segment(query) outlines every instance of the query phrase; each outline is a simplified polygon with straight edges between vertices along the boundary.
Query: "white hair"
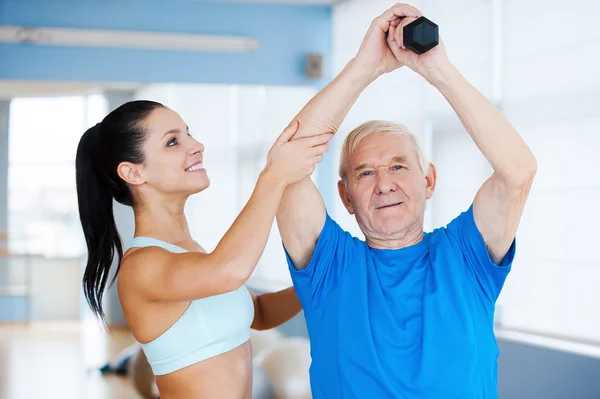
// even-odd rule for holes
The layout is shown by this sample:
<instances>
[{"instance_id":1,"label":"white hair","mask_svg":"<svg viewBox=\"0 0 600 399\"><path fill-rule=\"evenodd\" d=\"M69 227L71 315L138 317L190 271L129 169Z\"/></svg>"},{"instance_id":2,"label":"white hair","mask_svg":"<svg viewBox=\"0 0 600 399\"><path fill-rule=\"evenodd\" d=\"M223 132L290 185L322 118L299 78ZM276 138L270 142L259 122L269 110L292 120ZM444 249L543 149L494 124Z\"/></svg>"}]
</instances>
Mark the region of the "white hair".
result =
<instances>
[{"instance_id":1,"label":"white hair","mask_svg":"<svg viewBox=\"0 0 600 399\"><path fill-rule=\"evenodd\" d=\"M349 157L359 144L361 140L375 133L382 133L399 135L412 141L416 148L419 165L423 173L427 173L429 164L419 143L419 138L410 132L407 127L401 124L385 121L377 120L373 120L364 123L352 130L345 139L342 149L340 163L339 174L341 179L345 181L347 170L347 165Z\"/></svg>"}]
</instances>

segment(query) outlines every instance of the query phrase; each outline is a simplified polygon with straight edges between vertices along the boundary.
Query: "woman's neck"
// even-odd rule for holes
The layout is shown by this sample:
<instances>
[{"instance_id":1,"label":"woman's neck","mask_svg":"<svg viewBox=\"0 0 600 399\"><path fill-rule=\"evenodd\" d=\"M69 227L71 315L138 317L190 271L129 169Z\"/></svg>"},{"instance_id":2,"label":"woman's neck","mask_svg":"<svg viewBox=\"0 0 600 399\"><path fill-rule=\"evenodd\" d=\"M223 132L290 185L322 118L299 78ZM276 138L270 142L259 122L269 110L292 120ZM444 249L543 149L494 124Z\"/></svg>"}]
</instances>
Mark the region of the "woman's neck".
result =
<instances>
[{"instance_id":1,"label":"woman's neck","mask_svg":"<svg viewBox=\"0 0 600 399\"><path fill-rule=\"evenodd\" d=\"M149 236L170 242L189 241L193 241L189 231L187 220L184 211L184 207L185 203L161 202L151 203L134 209L135 221L135 236Z\"/></svg>"}]
</instances>

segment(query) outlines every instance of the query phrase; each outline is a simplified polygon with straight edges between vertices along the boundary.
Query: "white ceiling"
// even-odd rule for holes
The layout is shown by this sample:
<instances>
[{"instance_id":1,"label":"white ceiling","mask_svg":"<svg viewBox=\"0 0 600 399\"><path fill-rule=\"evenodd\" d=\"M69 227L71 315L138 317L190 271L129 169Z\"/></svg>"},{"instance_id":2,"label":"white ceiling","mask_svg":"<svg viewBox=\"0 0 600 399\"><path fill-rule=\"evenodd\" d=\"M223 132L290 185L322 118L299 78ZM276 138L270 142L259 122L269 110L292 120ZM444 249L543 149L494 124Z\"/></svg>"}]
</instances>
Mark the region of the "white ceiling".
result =
<instances>
[{"instance_id":1,"label":"white ceiling","mask_svg":"<svg viewBox=\"0 0 600 399\"><path fill-rule=\"evenodd\" d=\"M134 83L130 84L124 83L110 84L88 83L60 82L26 81L0 81L0 99L6 99L16 97L58 96L67 95L79 95L97 93L107 90L126 90L128 91L140 89L143 85Z\"/></svg>"},{"instance_id":2,"label":"white ceiling","mask_svg":"<svg viewBox=\"0 0 600 399\"><path fill-rule=\"evenodd\" d=\"M275 3L296 4L337 4L348 0L197 0L195 1L227 2L260 3Z\"/></svg>"}]
</instances>

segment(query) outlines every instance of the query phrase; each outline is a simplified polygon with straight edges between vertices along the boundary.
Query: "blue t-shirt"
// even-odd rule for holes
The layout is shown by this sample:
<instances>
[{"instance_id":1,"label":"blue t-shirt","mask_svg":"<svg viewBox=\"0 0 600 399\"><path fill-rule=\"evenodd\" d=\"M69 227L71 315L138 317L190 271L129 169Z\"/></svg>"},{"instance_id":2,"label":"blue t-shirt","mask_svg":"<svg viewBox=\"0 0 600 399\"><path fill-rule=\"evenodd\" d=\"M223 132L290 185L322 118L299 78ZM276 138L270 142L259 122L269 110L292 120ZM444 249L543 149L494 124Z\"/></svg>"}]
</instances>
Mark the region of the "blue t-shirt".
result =
<instances>
[{"instance_id":1,"label":"blue t-shirt","mask_svg":"<svg viewBox=\"0 0 600 399\"><path fill-rule=\"evenodd\" d=\"M360 398L443 399L497 398L497 362L498 350L493 330L494 306L514 258L515 240L500 265L494 264L475 224L471 207L447 226L425 234L423 240L416 245L396 250L372 249L363 241L353 237L328 216L319 238L313 257L305 270L296 270L287 255L294 285L304 309L311 345L312 363L310 369L311 386L314 399Z\"/></svg>"}]
</instances>

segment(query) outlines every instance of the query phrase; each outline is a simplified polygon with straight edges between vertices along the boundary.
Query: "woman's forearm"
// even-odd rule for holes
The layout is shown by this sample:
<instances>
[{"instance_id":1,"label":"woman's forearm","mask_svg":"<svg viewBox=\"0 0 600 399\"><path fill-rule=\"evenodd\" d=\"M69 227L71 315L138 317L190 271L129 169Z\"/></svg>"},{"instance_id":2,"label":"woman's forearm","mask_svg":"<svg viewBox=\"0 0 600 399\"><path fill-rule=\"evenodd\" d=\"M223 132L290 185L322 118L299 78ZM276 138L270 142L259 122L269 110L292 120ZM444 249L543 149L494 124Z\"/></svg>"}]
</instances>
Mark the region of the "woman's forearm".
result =
<instances>
[{"instance_id":1,"label":"woman's forearm","mask_svg":"<svg viewBox=\"0 0 600 399\"><path fill-rule=\"evenodd\" d=\"M270 233L285 185L270 176L267 172L262 173L249 200L210 256L214 259L214 264L224 273L231 274L234 289L238 288L245 283L252 273L262 254Z\"/></svg>"},{"instance_id":2,"label":"woman's forearm","mask_svg":"<svg viewBox=\"0 0 600 399\"><path fill-rule=\"evenodd\" d=\"M255 296L255 317L251 327L256 330L263 330L275 328L291 319L301 311L302 307L293 286L277 292L263 294Z\"/></svg>"}]
</instances>

